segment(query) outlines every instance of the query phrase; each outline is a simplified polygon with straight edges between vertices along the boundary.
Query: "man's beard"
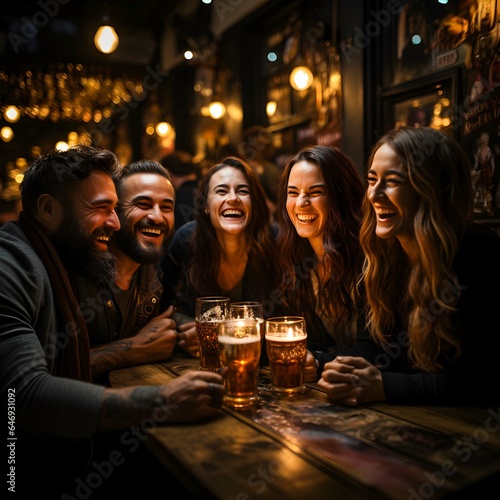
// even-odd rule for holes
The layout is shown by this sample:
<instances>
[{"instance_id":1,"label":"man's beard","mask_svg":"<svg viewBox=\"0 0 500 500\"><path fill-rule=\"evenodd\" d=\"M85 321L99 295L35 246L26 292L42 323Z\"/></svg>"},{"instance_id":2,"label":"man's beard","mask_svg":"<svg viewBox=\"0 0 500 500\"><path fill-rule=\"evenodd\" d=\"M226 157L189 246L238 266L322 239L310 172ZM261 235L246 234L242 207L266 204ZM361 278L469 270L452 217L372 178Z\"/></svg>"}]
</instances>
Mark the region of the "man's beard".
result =
<instances>
[{"instance_id":1,"label":"man's beard","mask_svg":"<svg viewBox=\"0 0 500 500\"><path fill-rule=\"evenodd\" d=\"M157 264L166 252L171 233L167 225L163 224L152 224L146 220L138 222L132 229L125 219L124 221L119 215L121 225L121 229L113 234L113 244L137 263L142 264ZM162 245L159 247L152 243L146 246L142 245L139 241L136 235L136 231L148 227L162 230L164 232Z\"/></svg>"},{"instance_id":2,"label":"man's beard","mask_svg":"<svg viewBox=\"0 0 500 500\"><path fill-rule=\"evenodd\" d=\"M57 231L52 235L52 241L63 263L72 270L77 272L86 278L96 281L99 285L106 285L115 281L117 274L117 264L115 256L110 251L100 250L96 247L95 238L101 235L111 236L113 231L106 229L98 229L89 234L85 232L78 222L76 217L68 212Z\"/></svg>"}]
</instances>

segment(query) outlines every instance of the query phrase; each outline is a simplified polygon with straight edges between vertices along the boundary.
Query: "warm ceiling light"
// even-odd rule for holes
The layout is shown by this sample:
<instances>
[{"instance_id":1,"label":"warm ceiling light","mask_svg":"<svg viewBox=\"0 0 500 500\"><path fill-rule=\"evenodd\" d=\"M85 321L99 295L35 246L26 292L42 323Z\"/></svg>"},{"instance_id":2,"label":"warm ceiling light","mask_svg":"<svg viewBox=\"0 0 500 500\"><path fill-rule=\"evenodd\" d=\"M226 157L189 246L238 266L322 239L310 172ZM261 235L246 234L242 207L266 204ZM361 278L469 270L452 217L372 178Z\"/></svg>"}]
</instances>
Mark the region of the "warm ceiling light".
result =
<instances>
[{"instance_id":1,"label":"warm ceiling light","mask_svg":"<svg viewBox=\"0 0 500 500\"><path fill-rule=\"evenodd\" d=\"M313 75L310 69L306 66L296 66L292 71L290 75L290 84L294 89L299 91L308 89L311 85L313 80Z\"/></svg>"},{"instance_id":2,"label":"warm ceiling light","mask_svg":"<svg viewBox=\"0 0 500 500\"><path fill-rule=\"evenodd\" d=\"M193 59L194 55L194 53L190 50L186 50L184 53L184 57L186 60L190 60Z\"/></svg>"},{"instance_id":3,"label":"warm ceiling light","mask_svg":"<svg viewBox=\"0 0 500 500\"><path fill-rule=\"evenodd\" d=\"M226 109L224 104L222 102L218 101L214 101L209 104L209 112L210 116L214 119L219 119L223 117L225 113Z\"/></svg>"},{"instance_id":4,"label":"warm ceiling light","mask_svg":"<svg viewBox=\"0 0 500 500\"><path fill-rule=\"evenodd\" d=\"M94 37L94 41L97 49L106 54L112 53L118 46L119 42L119 38L115 30L112 26L107 25L103 25L98 28Z\"/></svg>"},{"instance_id":5,"label":"warm ceiling light","mask_svg":"<svg viewBox=\"0 0 500 500\"><path fill-rule=\"evenodd\" d=\"M4 119L10 123L15 123L19 120L20 116L20 112L18 108L14 105L10 105L5 109L4 114Z\"/></svg>"},{"instance_id":6,"label":"warm ceiling light","mask_svg":"<svg viewBox=\"0 0 500 500\"><path fill-rule=\"evenodd\" d=\"M266 113L268 117L270 117L274 116L275 113L277 108L277 102L275 101L268 101L266 107Z\"/></svg>"},{"instance_id":7,"label":"warm ceiling light","mask_svg":"<svg viewBox=\"0 0 500 500\"><path fill-rule=\"evenodd\" d=\"M10 142L14 137L14 133L11 127L5 126L6 127L2 127L0 131L0 135L1 139L5 142Z\"/></svg>"},{"instance_id":8,"label":"warm ceiling light","mask_svg":"<svg viewBox=\"0 0 500 500\"><path fill-rule=\"evenodd\" d=\"M169 133L171 131L172 127L168 122L161 122L157 124L155 129L158 136L162 137L166 137Z\"/></svg>"}]
</instances>

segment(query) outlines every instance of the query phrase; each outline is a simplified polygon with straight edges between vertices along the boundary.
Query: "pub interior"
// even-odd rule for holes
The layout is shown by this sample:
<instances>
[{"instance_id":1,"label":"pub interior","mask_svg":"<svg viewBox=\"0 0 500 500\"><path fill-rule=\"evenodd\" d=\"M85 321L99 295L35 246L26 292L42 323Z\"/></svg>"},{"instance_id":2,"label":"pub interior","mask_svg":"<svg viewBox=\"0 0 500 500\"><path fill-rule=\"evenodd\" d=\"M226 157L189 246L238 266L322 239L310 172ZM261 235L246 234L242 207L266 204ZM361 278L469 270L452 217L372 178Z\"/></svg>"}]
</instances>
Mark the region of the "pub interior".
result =
<instances>
[{"instance_id":1,"label":"pub interior","mask_svg":"<svg viewBox=\"0 0 500 500\"><path fill-rule=\"evenodd\" d=\"M190 152L198 163L213 162L223 147L252 148L244 143L244 131L253 126L263 126L266 137L284 157L307 143L342 147L362 172L370 148L379 136L393 126L421 121L458 139L473 160L482 137L487 137L494 162L498 162L498 17L496 1L362 2L347 3L335 1L288 2L255 0L204 3L200 0L189 0L179 5L170 1L120 2L78 1L54 2L22 1L3 6L0 16L3 42L0 81L2 148L0 163L1 200L6 203L16 197L18 176L35 156L63 143L88 142L113 149L125 163L141 157L158 159L175 148ZM492 225L496 222L500 203L498 167L490 191L476 198L475 214ZM95 47L94 36L104 16L115 26L120 42L114 51L105 55ZM289 79L293 69L302 66L308 69L303 91L294 89ZM211 117L209 105L219 102L224 106L222 116ZM478 88L482 99L473 99Z\"/></svg>"},{"instance_id":2,"label":"pub interior","mask_svg":"<svg viewBox=\"0 0 500 500\"><path fill-rule=\"evenodd\" d=\"M250 161L270 144L273 154L266 159L283 169L289 158L305 146L321 145L337 148L351 158L363 180L370 151L380 136L399 126L432 127L461 144L472 166L474 220L500 232L500 0L183 0L19 0L5 3L0 10L0 225L17 218L21 208L19 187L25 170L39 155L80 144L113 150L123 166L145 158L159 162L173 151L189 152L200 175L230 153ZM469 498L500 486L500 409L403 406L376 404L342 407L332 416L321 390L313 383L305 383L306 393L295 398L278 398L271 393L269 368L261 367L258 382L263 407L257 412L224 407L220 418L206 424L143 425L140 434L159 474L177 479L183 492L179 498L306 498L309 494L321 498ZM162 384L198 367L199 360L181 353L167 361L116 371L109 376L112 387ZM97 31L101 25L113 26L118 45L98 48ZM79 498L97 498L98 489L90 479L74 494ZM145 499L154 494L144 487Z\"/></svg>"}]
</instances>

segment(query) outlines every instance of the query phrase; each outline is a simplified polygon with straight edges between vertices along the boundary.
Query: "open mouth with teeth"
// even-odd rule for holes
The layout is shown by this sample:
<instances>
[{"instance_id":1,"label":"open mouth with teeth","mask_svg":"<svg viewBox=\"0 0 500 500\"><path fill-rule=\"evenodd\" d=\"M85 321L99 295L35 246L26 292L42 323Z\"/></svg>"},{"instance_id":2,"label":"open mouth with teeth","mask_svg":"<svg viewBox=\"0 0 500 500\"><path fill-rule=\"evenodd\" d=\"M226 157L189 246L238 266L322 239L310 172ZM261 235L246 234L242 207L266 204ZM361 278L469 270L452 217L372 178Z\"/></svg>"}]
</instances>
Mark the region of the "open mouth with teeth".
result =
<instances>
[{"instance_id":1,"label":"open mouth with teeth","mask_svg":"<svg viewBox=\"0 0 500 500\"><path fill-rule=\"evenodd\" d=\"M238 219L243 217L245 213L241 210L237 209L227 209L222 212L222 216L226 218L234 219Z\"/></svg>"},{"instance_id":2,"label":"open mouth with teeth","mask_svg":"<svg viewBox=\"0 0 500 500\"><path fill-rule=\"evenodd\" d=\"M141 230L138 231L143 235L147 237L156 239L156 238L160 237L163 233L162 229L156 228L147 227L139 229Z\"/></svg>"},{"instance_id":3,"label":"open mouth with teeth","mask_svg":"<svg viewBox=\"0 0 500 500\"><path fill-rule=\"evenodd\" d=\"M315 221L318 217L318 215L316 214L297 214L296 216L299 221L303 223L310 223Z\"/></svg>"},{"instance_id":4,"label":"open mouth with teeth","mask_svg":"<svg viewBox=\"0 0 500 500\"><path fill-rule=\"evenodd\" d=\"M95 238L98 243L107 247L109 246L110 238L110 236L108 235L101 234Z\"/></svg>"},{"instance_id":5,"label":"open mouth with teeth","mask_svg":"<svg viewBox=\"0 0 500 500\"><path fill-rule=\"evenodd\" d=\"M397 214L397 212L392 210L384 210L382 211L377 211L377 216L379 220L386 220L391 218Z\"/></svg>"}]
</instances>

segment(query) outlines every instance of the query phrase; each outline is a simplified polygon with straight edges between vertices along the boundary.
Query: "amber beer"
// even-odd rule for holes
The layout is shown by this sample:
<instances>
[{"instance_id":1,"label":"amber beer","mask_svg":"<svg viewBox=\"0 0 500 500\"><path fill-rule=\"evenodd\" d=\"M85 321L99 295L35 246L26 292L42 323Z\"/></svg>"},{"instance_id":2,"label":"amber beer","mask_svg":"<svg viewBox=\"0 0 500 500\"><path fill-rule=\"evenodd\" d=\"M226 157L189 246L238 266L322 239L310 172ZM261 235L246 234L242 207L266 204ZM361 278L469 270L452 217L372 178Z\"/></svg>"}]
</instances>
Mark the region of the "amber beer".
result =
<instances>
[{"instance_id":1,"label":"amber beer","mask_svg":"<svg viewBox=\"0 0 500 500\"><path fill-rule=\"evenodd\" d=\"M218 337L218 322L195 322L197 336L200 344L200 370L215 371L220 367Z\"/></svg>"},{"instance_id":2,"label":"amber beer","mask_svg":"<svg viewBox=\"0 0 500 500\"><path fill-rule=\"evenodd\" d=\"M307 336L304 318L299 316L283 316L266 319L266 331L265 335L267 356L269 360L271 375L271 389L273 393L286 396L294 396L305 392L304 379L304 373L307 354Z\"/></svg>"},{"instance_id":3,"label":"amber beer","mask_svg":"<svg viewBox=\"0 0 500 500\"><path fill-rule=\"evenodd\" d=\"M225 320L229 312L230 298L221 296L197 297L195 303L195 324L197 336L200 346L200 370L211 371L218 371L220 366L218 340L218 325Z\"/></svg>"},{"instance_id":4,"label":"amber beer","mask_svg":"<svg viewBox=\"0 0 500 500\"><path fill-rule=\"evenodd\" d=\"M236 408L240 408L248 406L254 403L257 399L257 378L261 349L261 342L260 337L256 337L238 338L226 336L220 336L219 340L220 360L222 365L228 367L228 371L225 380L225 403Z\"/></svg>"},{"instance_id":5,"label":"amber beer","mask_svg":"<svg viewBox=\"0 0 500 500\"><path fill-rule=\"evenodd\" d=\"M306 342L308 341L306 336L297 340L286 340L282 337L278 337L266 336L266 348L271 370L271 376L274 392L281 393L285 395L293 395L304 390L304 373L307 351Z\"/></svg>"},{"instance_id":6,"label":"amber beer","mask_svg":"<svg viewBox=\"0 0 500 500\"><path fill-rule=\"evenodd\" d=\"M227 319L219 325L219 334L218 338L221 365L228 368L225 378L225 394L224 403L235 408L245 408L257 402L257 379L261 350L261 339L259 329L259 321L253 318Z\"/></svg>"}]
</instances>

